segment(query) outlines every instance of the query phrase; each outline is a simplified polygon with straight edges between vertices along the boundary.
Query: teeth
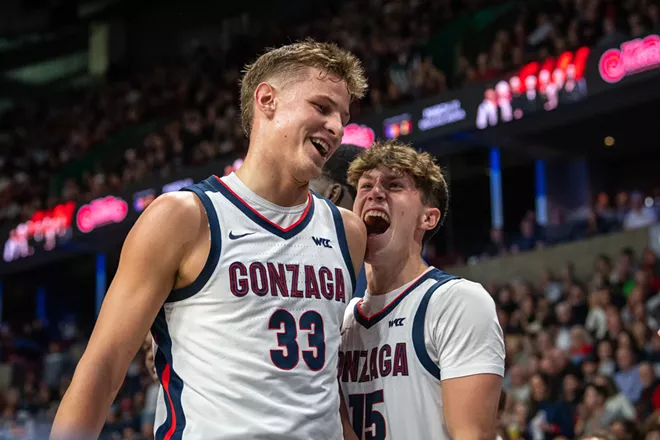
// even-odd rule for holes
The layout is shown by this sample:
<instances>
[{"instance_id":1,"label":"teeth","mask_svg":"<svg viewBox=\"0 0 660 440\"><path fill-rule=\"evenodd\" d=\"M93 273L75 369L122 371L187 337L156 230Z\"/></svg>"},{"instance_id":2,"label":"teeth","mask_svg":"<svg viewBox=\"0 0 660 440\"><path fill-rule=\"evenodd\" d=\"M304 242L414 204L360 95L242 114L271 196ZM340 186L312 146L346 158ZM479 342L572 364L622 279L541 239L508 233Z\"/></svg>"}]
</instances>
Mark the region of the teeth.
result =
<instances>
[{"instance_id":1,"label":"teeth","mask_svg":"<svg viewBox=\"0 0 660 440\"><path fill-rule=\"evenodd\" d=\"M323 156L324 155L326 155L330 149L330 147L328 143L321 139L317 138L311 138L311 140L316 146L321 148Z\"/></svg>"},{"instance_id":2,"label":"teeth","mask_svg":"<svg viewBox=\"0 0 660 440\"><path fill-rule=\"evenodd\" d=\"M383 219L389 224L390 220L389 216L385 213L381 211L375 210L368 210L364 215L362 220L366 220L370 217L379 217Z\"/></svg>"}]
</instances>

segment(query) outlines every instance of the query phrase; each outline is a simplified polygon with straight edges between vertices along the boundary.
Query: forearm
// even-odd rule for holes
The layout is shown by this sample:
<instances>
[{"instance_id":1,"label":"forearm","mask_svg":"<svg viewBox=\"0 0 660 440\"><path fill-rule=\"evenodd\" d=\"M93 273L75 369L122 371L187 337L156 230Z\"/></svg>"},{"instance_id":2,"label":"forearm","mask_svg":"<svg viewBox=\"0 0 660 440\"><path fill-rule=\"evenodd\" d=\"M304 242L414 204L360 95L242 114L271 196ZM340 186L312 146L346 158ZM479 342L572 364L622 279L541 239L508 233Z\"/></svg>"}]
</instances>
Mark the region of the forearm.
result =
<instances>
[{"instance_id":1,"label":"forearm","mask_svg":"<svg viewBox=\"0 0 660 440\"><path fill-rule=\"evenodd\" d=\"M110 369L99 366L86 366L82 361L75 373L72 381L59 407L51 432L51 440L79 440L96 439L99 435L107 416L108 410L114 399L122 382L116 385L117 380L111 380L112 375Z\"/></svg>"},{"instance_id":2,"label":"forearm","mask_svg":"<svg viewBox=\"0 0 660 440\"><path fill-rule=\"evenodd\" d=\"M454 432L451 432L451 438L454 440L491 440L495 439L495 429L480 429L477 427L466 427L463 429L454 430Z\"/></svg>"}]
</instances>

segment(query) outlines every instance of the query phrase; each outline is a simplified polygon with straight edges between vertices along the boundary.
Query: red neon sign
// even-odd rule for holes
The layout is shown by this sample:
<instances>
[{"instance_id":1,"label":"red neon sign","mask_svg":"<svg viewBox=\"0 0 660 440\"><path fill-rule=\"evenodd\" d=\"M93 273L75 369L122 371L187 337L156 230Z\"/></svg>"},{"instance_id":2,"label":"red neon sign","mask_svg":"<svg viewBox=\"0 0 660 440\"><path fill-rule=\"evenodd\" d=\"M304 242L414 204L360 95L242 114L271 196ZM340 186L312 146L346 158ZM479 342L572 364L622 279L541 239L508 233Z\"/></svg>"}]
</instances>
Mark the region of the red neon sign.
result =
<instances>
[{"instance_id":1,"label":"red neon sign","mask_svg":"<svg viewBox=\"0 0 660 440\"><path fill-rule=\"evenodd\" d=\"M365 125L360 125L353 123L346 126L344 130L344 134L341 143L344 144L352 144L367 149L371 147L375 139L375 131Z\"/></svg>"},{"instance_id":2,"label":"red neon sign","mask_svg":"<svg viewBox=\"0 0 660 440\"><path fill-rule=\"evenodd\" d=\"M54 249L57 243L57 238L65 236L70 229L75 209L75 203L71 201L66 203L58 205L51 209L42 210L36 211L29 220L18 225L10 231L9 238L5 243L3 255L4 261L8 262L34 254L34 250L31 246L30 239L39 244L43 243L43 249L47 251Z\"/></svg>"},{"instance_id":3,"label":"red neon sign","mask_svg":"<svg viewBox=\"0 0 660 440\"><path fill-rule=\"evenodd\" d=\"M114 223L119 223L126 218L128 211L128 204L123 199L111 196L106 197L94 200L88 204L81 207L78 212L76 218L77 226L80 231L84 233L88 233L98 227Z\"/></svg>"},{"instance_id":4,"label":"red neon sign","mask_svg":"<svg viewBox=\"0 0 660 440\"><path fill-rule=\"evenodd\" d=\"M546 88L550 84L562 86L568 80L580 80L584 75L586 69L588 56L590 51L588 47L581 47L574 52L568 51L563 53L557 57L550 57L540 62L531 62L521 67L517 74L512 75L509 80L511 88L514 93L522 93L532 88L544 93Z\"/></svg>"},{"instance_id":5,"label":"red neon sign","mask_svg":"<svg viewBox=\"0 0 660 440\"><path fill-rule=\"evenodd\" d=\"M660 36L656 35L650 35L643 39L637 38L621 44L620 48L613 48L608 50L603 53L599 61L599 72L602 79L609 83L615 83L620 81L626 76L657 68L660 67Z\"/></svg>"}]
</instances>

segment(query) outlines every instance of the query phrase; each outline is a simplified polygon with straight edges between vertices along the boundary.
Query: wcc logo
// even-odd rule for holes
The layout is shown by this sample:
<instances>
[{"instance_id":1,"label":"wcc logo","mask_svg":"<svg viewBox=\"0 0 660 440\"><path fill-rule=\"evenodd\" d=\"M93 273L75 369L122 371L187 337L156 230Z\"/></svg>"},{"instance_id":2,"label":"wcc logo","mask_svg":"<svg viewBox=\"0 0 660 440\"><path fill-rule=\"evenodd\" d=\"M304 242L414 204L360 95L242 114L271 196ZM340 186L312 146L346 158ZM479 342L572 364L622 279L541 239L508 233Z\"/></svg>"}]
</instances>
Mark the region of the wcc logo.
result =
<instances>
[{"instance_id":1,"label":"wcc logo","mask_svg":"<svg viewBox=\"0 0 660 440\"><path fill-rule=\"evenodd\" d=\"M316 245L322 247L328 248L332 248L332 246L330 244L330 240L325 238L317 237L312 237L313 240Z\"/></svg>"},{"instance_id":2,"label":"wcc logo","mask_svg":"<svg viewBox=\"0 0 660 440\"><path fill-rule=\"evenodd\" d=\"M390 320L389 322L389 326L390 328L395 327L399 327L403 326L403 321L404 323L405 318L397 318L393 320Z\"/></svg>"}]
</instances>

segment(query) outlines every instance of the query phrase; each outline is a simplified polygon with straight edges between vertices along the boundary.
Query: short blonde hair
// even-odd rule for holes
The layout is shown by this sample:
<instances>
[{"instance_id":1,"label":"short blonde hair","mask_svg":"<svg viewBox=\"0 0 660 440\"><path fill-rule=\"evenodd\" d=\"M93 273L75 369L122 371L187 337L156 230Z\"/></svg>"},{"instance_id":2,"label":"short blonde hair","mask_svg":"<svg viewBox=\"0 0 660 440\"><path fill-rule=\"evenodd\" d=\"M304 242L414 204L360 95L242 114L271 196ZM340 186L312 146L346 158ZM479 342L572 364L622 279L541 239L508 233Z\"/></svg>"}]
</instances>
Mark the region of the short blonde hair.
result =
<instances>
[{"instance_id":1,"label":"short blonde hair","mask_svg":"<svg viewBox=\"0 0 660 440\"><path fill-rule=\"evenodd\" d=\"M361 99L365 94L367 87L367 82L362 64L357 57L350 52L340 48L336 44L317 42L311 39L268 50L253 63L245 67L241 81L240 100L242 127L245 135L249 137L253 122L254 114L253 96L256 89L259 84L276 76L288 78L299 73L302 69L310 67L338 77L346 82L351 101Z\"/></svg>"},{"instance_id":2,"label":"short blonde hair","mask_svg":"<svg viewBox=\"0 0 660 440\"><path fill-rule=\"evenodd\" d=\"M441 168L430 154L425 152L418 152L409 145L396 140L378 141L370 148L361 153L350 165L347 178L349 184L356 187L363 174L381 166L391 169L403 175L410 175L422 196L422 203L437 208L441 211L441 217L435 230L441 226L446 217L449 204L449 189Z\"/></svg>"}]
</instances>

